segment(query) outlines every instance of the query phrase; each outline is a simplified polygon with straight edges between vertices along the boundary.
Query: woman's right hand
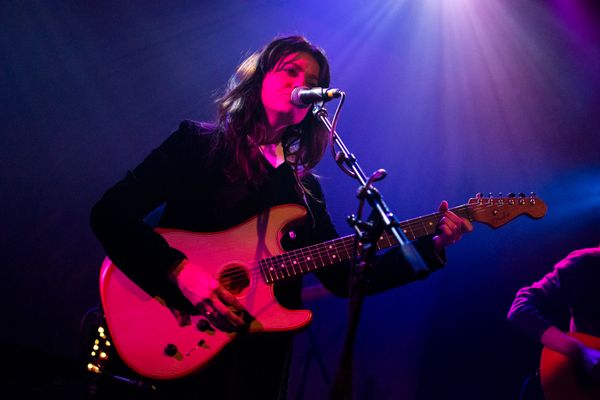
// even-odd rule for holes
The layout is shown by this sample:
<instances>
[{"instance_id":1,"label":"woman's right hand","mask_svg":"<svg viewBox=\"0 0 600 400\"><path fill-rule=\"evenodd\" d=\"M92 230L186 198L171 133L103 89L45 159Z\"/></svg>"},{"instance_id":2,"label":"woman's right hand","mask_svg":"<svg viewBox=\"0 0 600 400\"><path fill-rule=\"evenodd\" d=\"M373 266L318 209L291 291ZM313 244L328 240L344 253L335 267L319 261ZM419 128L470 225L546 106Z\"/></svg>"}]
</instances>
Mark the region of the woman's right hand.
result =
<instances>
[{"instance_id":1,"label":"woman's right hand","mask_svg":"<svg viewBox=\"0 0 600 400\"><path fill-rule=\"evenodd\" d=\"M185 260L179 264L171 274L171 278L178 287L184 296L201 312L204 317L218 329L227 332L235 331L242 327L245 323L242 317L245 313L245 309L241 303L216 280L209 274L201 269L199 266L188 262Z\"/></svg>"}]
</instances>

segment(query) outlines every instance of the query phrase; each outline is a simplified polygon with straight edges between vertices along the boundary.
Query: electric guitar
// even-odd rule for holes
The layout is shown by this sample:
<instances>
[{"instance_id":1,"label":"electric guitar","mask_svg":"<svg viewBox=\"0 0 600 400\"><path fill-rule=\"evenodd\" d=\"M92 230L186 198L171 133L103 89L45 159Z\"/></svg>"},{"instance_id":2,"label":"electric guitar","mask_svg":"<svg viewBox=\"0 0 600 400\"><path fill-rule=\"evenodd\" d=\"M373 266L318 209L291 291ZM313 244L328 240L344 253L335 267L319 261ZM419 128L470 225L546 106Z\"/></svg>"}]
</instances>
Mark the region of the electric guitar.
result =
<instances>
[{"instance_id":1,"label":"electric guitar","mask_svg":"<svg viewBox=\"0 0 600 400\"><path fill-rule=\"evenodd\" d=\"M156 229L171 246L184 252L191 263L209 273L240 301L251 317L247 327L248 333L298 330L308 325L312 316L310 310L289 310L277 304L272 284L352 258L355 234L299 249L285 252L279 243L288 226L306 216L306 209L297 205L281 205L272 208L230 229L215 233L201 233L178 230ZM109 332L118 354L129 367L144 377L160 380L180 378L199 371L217 355L238 334L215 329L200 315L191 315L183 324L161 297L151 297L133 282L107 257L103 262L100 274L100 296ZM478 195L466 204L450 209L459 216L497 228L522 215L537 219L545 215L547 208L542 199L526 195L492 198L483 198ZM435 233L437 224L442 214L438 212L402 222L398 226L410 241ZM392 235L384 233L377 242L378 250L398 244Z\"/></svg>"},{"instance_id":2,"label":"electric guitar","mask_svg":"<svg viewBox=\"0 0 600 400\"><path fill-rule=\"evenodd\" d=\"M542 350L540 365L540 374L542 387L546 400L596 400L600 399L600 382L596 381L590 376L573 360L561 354L546 347ZM600 350L600 338L581 333L571 332L569 335L574 337L588 346Z\"/></svg>"}]
</instances>

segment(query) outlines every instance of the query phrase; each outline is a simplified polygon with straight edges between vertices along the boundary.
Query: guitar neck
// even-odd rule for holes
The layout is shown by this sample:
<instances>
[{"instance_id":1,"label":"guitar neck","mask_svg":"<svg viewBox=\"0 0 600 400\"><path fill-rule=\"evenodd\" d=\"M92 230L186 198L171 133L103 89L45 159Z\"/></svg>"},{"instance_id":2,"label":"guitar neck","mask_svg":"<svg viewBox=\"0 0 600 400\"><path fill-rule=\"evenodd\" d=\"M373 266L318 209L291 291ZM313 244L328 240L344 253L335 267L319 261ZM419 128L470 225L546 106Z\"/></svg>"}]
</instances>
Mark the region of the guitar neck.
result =
<instances>
[{"instance_id":1,"label":"guitar neck","mask_svg":"<svg viewBox=\"0 0 600 400\"><path fill-rule=\"evenodd\" d=\"M259 266L263 277L267 283L271 283L320 269L339 262L350 260L353 256L356 235L349 235L325 242L283 253L279 255L261 260ZM438 222L442 215L438 212L408 220L399 223L399 228L409 240L415 240L435 233ZM384 249L399 244L393 235L385 231L377 242L377 249ZM468 204L450 209L459 216L471 220Z\"/></svg>"}]
</instances>

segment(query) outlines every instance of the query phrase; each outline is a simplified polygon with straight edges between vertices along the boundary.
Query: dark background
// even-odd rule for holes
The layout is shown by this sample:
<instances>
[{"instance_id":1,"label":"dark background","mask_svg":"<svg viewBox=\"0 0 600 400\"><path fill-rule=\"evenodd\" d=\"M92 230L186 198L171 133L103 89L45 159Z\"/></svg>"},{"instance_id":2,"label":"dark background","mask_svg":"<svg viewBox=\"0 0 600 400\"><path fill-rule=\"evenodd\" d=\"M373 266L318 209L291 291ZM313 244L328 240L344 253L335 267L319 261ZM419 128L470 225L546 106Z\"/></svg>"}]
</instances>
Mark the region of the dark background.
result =
<instances>
[{"instance_id":1,"label":"dark background","mask_svg":"<svg viewBox=\"0 0 600 400\"><path fill-rule=\"evenodd\" d=\"M384 167L390 175L378 187L400 220L434 212L443 198L456 207L478 192L535 192L548 204L548 213L541 221L520 217L496 231L478 223L474 232L448 251L448 266L425 280L366 299L355 354L355 398L402 399L460 398L465 399L517 399L524 378L535 371L541 347L508 324L505 317L517 289L539 278L572 249L600 244L600 37L598 8L586 1L468 1L240 1L185 1L79 2L73 1L3 2L0 6L0 112L2 132L0 144L2 315L1 343L12 383L24 393L50 393L48 386L67 388L77 384L69 379L84 370L80 326L85 313L98 304L98 271L105 253L89 229L89 210L105 190L139 162L185 119L213 119L215 101L238 62L278 34L303 34L326 50L332 64L332 86L342 88L348 95L338 130L367 173ZM297 337L289 398L324 398L335 372L346 327L347 301L322 294L317 287L307 294L307 306L316 312L312 327ZM356 210L355 182L345 177L327 156L318 168L331 212L340 233L350 233L344 218Z\"/></svg>"}]
</instances>

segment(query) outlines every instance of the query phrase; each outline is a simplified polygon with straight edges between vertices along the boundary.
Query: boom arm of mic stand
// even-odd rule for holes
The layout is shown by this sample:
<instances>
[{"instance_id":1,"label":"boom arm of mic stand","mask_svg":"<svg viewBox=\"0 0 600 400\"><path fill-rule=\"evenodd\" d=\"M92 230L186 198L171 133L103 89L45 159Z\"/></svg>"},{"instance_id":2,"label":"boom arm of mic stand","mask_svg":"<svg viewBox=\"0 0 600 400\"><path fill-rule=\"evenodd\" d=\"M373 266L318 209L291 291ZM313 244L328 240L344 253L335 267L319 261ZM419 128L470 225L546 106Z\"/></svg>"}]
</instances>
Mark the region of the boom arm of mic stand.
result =
<instances>
[{"instance_id":1,"label":"boom arm of mic stand","mask_svg":"<svg viewBox=\"0 0 600 400\"><path fill-rule=\"evenodd\" d=\"M373 191L365 188L368 194L366 198L373 209L376 210L381 219L384 229L389 231L396 239L405 258L415 274L415 276L422 277L427 275L430 272L422 258L404 234L403 232L398 229L399 222L394 215L389 209L379 194L373 195ZM353 174L353 177L358 180L363 187L367 184L367 180L366 176L358 164L354 155L350 152L341 139L335 130L333 136L334 143L339 147L343 154L344 162ZM316 103L313 108L313 113L324 125L330 132L333 126L327 117L327 112L322 103Z\"/></svg>"}]
</instances>

